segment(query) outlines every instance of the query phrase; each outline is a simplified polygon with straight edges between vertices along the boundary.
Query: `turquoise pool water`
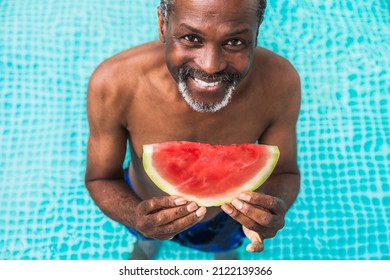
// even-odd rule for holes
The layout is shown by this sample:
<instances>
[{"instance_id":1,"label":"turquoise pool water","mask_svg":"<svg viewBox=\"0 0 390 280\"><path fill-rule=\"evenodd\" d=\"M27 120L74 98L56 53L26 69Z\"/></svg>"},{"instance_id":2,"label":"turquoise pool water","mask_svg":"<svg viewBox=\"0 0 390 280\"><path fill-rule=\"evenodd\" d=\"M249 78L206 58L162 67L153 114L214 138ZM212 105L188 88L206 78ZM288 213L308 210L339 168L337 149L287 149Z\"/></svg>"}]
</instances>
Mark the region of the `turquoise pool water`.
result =
<instances>
[{"instance_id":1,"label":"turquoise pool water","mask_svg":"<svg viewBox=\"0 0 390 280\"><path fill-rule=\"evenodd\" d=\"M156 19L156 7L159 1L79 0L12 1L0 0L0 259L127 259L135 239L128 234L125 228L104 216L91 200L84 187L83 179L88 131L85 106L87 81L94 68L104 59L124 49L157 38ZM270 0L265 20L259 36L259 44L275 51L291 60L301 74L303 102L298 125L299 164L302 174L302 186L298 199L287 215L285 228L274 238L265 242L266 250L261 254L249 254L242 248L239 253L243 259L390 259L390 10L389 0L293 0ZM192 251L168 242L159 254L158 259L211 259L211 254Z\"/></svg>"}]
</instances>

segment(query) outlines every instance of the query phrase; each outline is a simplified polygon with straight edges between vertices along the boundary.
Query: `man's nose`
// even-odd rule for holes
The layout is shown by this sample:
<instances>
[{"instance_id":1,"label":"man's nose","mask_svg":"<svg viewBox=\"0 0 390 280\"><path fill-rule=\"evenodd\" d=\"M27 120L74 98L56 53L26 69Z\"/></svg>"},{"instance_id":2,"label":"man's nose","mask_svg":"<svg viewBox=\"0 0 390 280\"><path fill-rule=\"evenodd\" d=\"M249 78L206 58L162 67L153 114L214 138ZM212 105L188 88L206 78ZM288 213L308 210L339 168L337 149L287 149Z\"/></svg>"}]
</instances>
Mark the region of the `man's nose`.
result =
<instances>
[{"instance_id":1,"label":"man's nose","mask_svg":"<svg viewBox=\"0 0 390 280\"><path fill-rule=\"evenodd\" d=\"M220 47L216 46L204 46L201 52L197 63L200 69L204 72L210 75L223 71L226 67L226 62L223 56L223 51Z\"/></svg>"}]
</instances>

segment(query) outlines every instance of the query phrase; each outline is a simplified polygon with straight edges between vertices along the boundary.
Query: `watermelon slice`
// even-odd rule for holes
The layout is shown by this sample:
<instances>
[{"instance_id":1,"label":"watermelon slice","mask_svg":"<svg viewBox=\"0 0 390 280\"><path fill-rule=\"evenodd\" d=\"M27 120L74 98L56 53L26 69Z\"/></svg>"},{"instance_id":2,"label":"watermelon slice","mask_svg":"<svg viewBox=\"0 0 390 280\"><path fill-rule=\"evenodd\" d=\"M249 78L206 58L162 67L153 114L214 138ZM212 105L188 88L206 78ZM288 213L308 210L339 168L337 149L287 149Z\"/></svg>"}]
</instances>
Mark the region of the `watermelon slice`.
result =
<instances>
[{"instance_id":1,"label":"watermelon slice","mask_svg":"<svg viewBox=\"0 0 390 280\"><path fill-rule=\"evenodd\" d=\"M170 195L179 195L204 207L218 206L231 201L241 193L245 191L253 191L262 185L271 174L279 158L279 150L277 146L253 144L215 145L181 141L177 142L167 142L143 146L143 165L146 172L153 182L162 190Z\"/></svg>"}]
</instances>

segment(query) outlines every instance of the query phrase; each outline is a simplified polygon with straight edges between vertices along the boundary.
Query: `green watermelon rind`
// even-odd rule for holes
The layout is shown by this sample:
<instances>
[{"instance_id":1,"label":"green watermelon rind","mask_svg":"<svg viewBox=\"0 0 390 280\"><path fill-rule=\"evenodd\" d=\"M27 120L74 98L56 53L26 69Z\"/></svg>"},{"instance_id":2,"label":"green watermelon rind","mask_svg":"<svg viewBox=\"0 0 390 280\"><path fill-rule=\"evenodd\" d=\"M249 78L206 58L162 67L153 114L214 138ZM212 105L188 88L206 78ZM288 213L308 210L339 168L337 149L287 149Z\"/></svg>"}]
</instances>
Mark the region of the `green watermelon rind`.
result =
<instances>
[{"instance_id":1,"label":"green watermelon rind","mask_svg":"<svg viewBox=\"0 0 390 280\"><path fill-rule=\"evenodd\" d=\"M230 203L233 199L237 197L242 193L248 191L254 191L260 187L269 178L277 164L279 158L280 152L277 146L263 145L268 151L270 156L262 169L250 180L230 192L214 198L200 198L195 195L181 194L176 187L161 177L155 168L153 167L152 158L154 146L159 144L148 144L143 146L143 155L142 159L144 168L147 174L157 187L169 195L182 197L190 201L194 201L200 206L208 207L215 206L220 206L225 203Z\"/></svg>"}]
</instances>

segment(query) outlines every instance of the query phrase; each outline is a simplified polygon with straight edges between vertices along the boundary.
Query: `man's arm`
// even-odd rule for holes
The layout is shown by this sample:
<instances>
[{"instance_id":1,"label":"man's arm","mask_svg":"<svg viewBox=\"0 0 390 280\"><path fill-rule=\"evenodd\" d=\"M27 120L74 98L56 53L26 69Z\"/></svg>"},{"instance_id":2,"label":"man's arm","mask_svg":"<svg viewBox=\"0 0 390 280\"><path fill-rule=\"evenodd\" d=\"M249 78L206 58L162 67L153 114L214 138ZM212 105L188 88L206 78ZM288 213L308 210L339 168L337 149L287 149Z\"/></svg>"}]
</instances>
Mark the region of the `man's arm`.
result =
<instances>
[{"instance_id":1,"label":"man's arm","mask_svg":"<svg viewBox=\"0 0 390 280\"><path fill-rule=\"evenodd\" d=\"M87 108L90 133L88 141L87 162L87 167L85 177L86 186L92 198L102 211L107 215L118 222L127 226L132 227L134 223L133 219L134 217L132 209L134 209L140 201L129 188L123 178L123 172L122 165L125 157L126 151L127 132L122 123L121 114L121 105L118 94L105 82L111 76L103 71L100 67L92 76L88 87Z\"/></svg>"},{"instance_id":2,"label":"man's arm","mask_svg":"<svg viewBox=\"0 0 390 280\"><path fill-rule=\"evenodd\" d=\"M300 175L297 163L296 125L299 113L301 98L299 77L295 70L291 67L284 84L285 89L275 96L275 102L272 109L274 116L270 125L266 131L259 140L260 144L278 145L280 152L280 157L277 166L267 181L255 192L248 192L243 194L237 199L233 200L232 204L226 204L222 206L223 210L243 225L244 232L252 242L247 248L248 251L263 251L263 238L270 238L275 236L277 231L284 227L284 217L287 211L295 201L299 191L300 183Z\"/></svg>"},{"instance_id":3,"label":"man's arm","mask_svg":"<svg viewBox=\"0 0 390 280\"><path fill-rule=\"evenodd\" d=\"M156 197L146 200L140 200L133 192L124 180L124 176L122 167L126 152L127 131L125 120L125 107L131 106L111 85L115 84L115 78L98 69L91 78L88 91L87 105L90 134L88 141L87 166L85 178L86 187L94 201L105 214L114 220L126 226L134 229L148 237L159 239L169 239L181 231L200 221L205 215L205 208L200 208L194 203L188 204L186 200L173 196Z\"/></svg>"}]
</instances>

